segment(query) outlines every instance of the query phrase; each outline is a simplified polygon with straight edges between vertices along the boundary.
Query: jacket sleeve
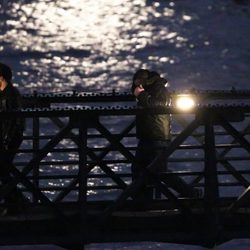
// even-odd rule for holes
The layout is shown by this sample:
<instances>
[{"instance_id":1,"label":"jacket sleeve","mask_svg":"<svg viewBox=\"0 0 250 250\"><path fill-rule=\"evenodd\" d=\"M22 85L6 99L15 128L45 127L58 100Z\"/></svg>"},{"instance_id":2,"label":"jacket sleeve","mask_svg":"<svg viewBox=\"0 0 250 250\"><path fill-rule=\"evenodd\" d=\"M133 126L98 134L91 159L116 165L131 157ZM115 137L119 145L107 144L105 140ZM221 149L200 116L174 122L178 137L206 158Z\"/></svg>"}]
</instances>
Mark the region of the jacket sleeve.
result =
<instances>
[{"instance_id":1,"label":"jacket sleeve","mask_svg":"<svg viewBox=\"0 0 250 250\"><path fill-rule=\"evenodd\" d=\"M164 106L169 104L170 100L170 98L169 93L167 89L164 85L160 85L155 86L153 91L151 92L150 92L146 90L142 92L137 96L138 104L141 106L145 107L160 106Z\"/></svg>"},{"instance_id":2,"label":"jacket sleeve","mask_svg":"<svg viewBox=\"0 0 250 250\"><path fill-rule=\"evenodd\" d=\"M6 126L5 131L6 131L4 140L6 145L9 145L11 141L15 140L17 136L22 136L22 135L24 128L24 120L21 118L12 117L12 118L7 121L6 122ZM12 93L12 95L8 96L7 101L7 109L8 111L12 111L21 109L22 105L22 100L21 96L17 90L15 89Z\"/></svg>"}]
</instances>

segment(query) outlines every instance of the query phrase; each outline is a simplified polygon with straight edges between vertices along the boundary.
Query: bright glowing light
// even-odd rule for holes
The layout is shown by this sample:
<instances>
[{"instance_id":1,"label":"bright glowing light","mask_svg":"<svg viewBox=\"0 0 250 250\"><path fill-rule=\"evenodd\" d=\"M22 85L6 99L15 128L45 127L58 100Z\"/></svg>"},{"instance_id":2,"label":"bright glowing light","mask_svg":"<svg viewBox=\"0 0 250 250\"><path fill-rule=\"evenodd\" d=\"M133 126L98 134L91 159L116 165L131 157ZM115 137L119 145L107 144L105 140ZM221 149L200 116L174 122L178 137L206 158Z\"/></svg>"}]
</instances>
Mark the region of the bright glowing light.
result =
<instances>
[{"instance_id":1,"label":"bright glowing light","mask_svg":"<svg viewBox=\"0 0 250 250\"><path fill-rule=\"evenodd\" d=\"M188 111L194 108L196 103L194 99L191 96L187 95L181 95L179 96L178 96L175 103L177 108L184 111Z\"/></svg>"}]
</instances>

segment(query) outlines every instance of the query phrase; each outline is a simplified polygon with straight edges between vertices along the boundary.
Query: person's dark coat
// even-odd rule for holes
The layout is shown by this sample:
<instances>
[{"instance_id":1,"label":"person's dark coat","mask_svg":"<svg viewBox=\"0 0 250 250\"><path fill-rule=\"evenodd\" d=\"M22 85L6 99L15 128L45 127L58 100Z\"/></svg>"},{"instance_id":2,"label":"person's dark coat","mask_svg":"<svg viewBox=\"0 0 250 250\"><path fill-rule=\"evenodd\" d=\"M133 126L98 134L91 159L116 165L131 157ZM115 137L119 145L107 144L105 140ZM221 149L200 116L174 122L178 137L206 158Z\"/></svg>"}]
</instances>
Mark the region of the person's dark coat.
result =
<instances>
[{"instance_id":1,"label":"person's dark coat","mask_svg":"<svg viewBox=\"0 0 250 250\"><path fill-rule=\"evenodd\" d=\"M12 116L11 118L5 119L5 118L0 120L0 143L1 147L7 148L11 150L11 146L16 144L22 137L24 129L24 119L15 117L16 116ZM18 90L10 83L9 83L3 91L0 91L0 111L13 111L18 110L21 108L22 104L22 99L20 94Z\"/></svg>"},{"instance_id":2,"label":"person's dark coat","mask_svg":"<svg viewBox=\"0 0 250 250\"><path fill-rule=\"evenodd\" d=\"M136 119L137 136L139 139L158 140L171 140L170 127L170 116L167 114L154 114L146 113L137 116ZM145 107L161 106L165 106L169 104L169 94L167 89L165 86L166 80L156 75L147 85L143 86L145 90L137 96L138 106Z\"/></svg>"}]
</instances>

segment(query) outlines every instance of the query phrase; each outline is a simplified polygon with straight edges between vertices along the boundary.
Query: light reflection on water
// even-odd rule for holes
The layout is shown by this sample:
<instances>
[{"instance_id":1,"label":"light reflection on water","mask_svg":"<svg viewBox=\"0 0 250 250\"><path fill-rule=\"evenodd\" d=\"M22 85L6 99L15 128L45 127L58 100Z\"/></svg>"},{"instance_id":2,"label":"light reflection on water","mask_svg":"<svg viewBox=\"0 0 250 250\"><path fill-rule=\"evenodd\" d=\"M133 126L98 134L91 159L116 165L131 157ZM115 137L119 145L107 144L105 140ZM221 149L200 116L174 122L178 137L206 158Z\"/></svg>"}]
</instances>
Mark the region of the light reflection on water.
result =
<instances>
[{"instance_id":1,"label":"light reflection on water","mask_svg":"<svg viewBox=\"0 0 250 250\"><path fill-rule=\"evenodd\" d=\"M176 2L172 1L128 0L111 0L89 1L85 0L37 1L24 0L20 1L1 1L1 24L2 32L0 40L1 61L5 61L12 65L16 73L16 81L25 92L36 89L37 91L84 90L96 90L109 91L114 88L118 90L128 90L134 69L140 67L148 67L159 71L170 78L170 83L173 88L214 88L227 89L231 87L246 88L249 77L249 59L248 54L243 54L248 50L249 32L245 32L249 25L248 11L242 16L241 9L235 7L233 3L206 1L200 1L193 5L183 0ZM220 30L224 30L223 37ZM234 19L231 18L233 11Z\"/></svg>"},{"instance_id":2,"label":"light reflection on water","mask_svg":"<svg viewBox=\"0 0 250 250\"><path fill-rule=\"evenodd\" d=\"M15 80L23 92L38 91L62 91L75 89L81 91L100 91L107 92L113 89L120 90L129 90L133 72L140 67L147 67L158 70L168 77L173 88L190 88L194 87L203 88L229 89L233 86L237 88L248 88L249 70L249 35L248 28L250 24L249 12L244 13L240 8L236 9L233 4L223 0L214 4L213 1L198 1L193 5L184 0L177 1L121 0L111 0L89 1L85 0L37 1L25 0L21 1L7 1L8 4L1 9L0 60L9 63L15 71Z\"/></svg>"},{"instance_id":3,"label":"light reflection on water","mask_svg":"<svg viewBox=\"0 0 250 250\"><path fill-rule=\"evenodd\" d=\"M37 72L40 78L29 76L32 81L28 83L28 87L33 88L37 86L41 89L49 89L56 90L74 88L85 88L92 85L96 89L106 88L110 90L108 83L118 81L120 73L125 76L124 82L120 81L118 88L124 87L126 83L131 77L131 68L138 67L141 63L132 54L148 45L153 43L153 26L147 23L150 14L155 15L153 7L146 7L144 0L130 1L117 0L107 1L92 1L69 0L65 1L45 1L40 1L22 5L18 3L14 4L14 9L21 9L23 13L20 19L8 20L6 25L15 27L15 29L8 30L4 36L5 41L9 41L16 51L22 51L23 57L21 61L21 66L31 67L33 72ZM167 9L163 12L169 16L174 10ZM145 30L142 30L142 26L146 23ZM21 71L20 78L25 76Z\"/></svg>"}]
</instances>

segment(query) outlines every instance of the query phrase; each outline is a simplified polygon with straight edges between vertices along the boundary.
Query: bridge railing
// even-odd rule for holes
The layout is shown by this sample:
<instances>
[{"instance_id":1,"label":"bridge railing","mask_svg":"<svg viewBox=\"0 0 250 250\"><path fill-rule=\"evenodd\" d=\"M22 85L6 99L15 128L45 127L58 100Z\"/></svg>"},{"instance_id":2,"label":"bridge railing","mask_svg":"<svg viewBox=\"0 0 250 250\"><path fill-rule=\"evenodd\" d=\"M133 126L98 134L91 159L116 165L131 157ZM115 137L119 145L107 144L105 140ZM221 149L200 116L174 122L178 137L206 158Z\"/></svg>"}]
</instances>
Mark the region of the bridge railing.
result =
<instances>
[{"instance_id":1,"label":"bridge railing","mask_svg":"<svg viewBox=\"0 0 250 250\"><path fill-rule=\"evenodd\" d=\"M86 203L90 201L112 201L111 205L107 206L104 212L106 217L127 203L140 184L132 182L131 175L131 168L137 143L135 136L135 115L145 112L168 113L172 115L172 125L173 139L166 153L168 158L170 172L163 173L160 179L148 167L147 174L152 175L162 192L162 200L170 202L170 208L182 207L186 199L178 197L175 191L170 188L165 180L168 175L180 175L188 184L202 189L203 195L198 199L205 202L205 207L223 206L230 210L240 207L249 207L249 203L245 201L249 194L250 171L249 167L249 130L249 115L250 107L246 104L227 105L203 104L184 114L173 107L162 107L145 110L135 107L132 96L113 93L110 95L74 95L43 95L25 96L26 108L21 111L0 114L3 120L11 115L26 117L26 128L24 140L15 159L12 173L14 177L11 182L0 189L0 195L1 199L10 193L14 186L18 185L34 204L53 204L68 202ZM242 92L237 98L248 98ZM98 102L106 104L98 107ZM206 98L213 99L207 93ZM64 103L72 103L68 107Z\"/></svg>"}]
</instances>

